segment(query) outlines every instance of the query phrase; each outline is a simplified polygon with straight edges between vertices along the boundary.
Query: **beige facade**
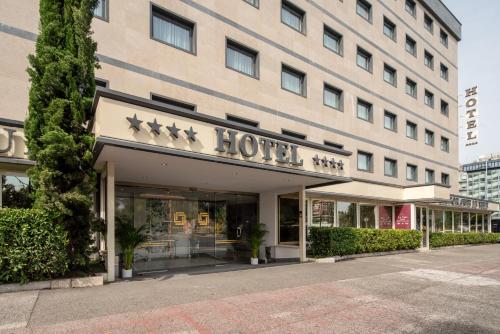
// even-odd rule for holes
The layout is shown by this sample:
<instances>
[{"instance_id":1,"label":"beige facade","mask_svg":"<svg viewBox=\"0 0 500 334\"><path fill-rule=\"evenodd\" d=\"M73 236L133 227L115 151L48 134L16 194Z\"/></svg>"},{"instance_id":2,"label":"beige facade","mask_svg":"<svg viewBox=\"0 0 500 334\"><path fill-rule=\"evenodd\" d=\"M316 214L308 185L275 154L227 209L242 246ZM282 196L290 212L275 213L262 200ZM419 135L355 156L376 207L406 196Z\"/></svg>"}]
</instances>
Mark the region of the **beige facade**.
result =
<instances>
[{"instance_id":1,"label":"beige facade","mask_svg":"<svg viewBox=\"0 0 500 334\"><path fill-rule=\"evenodd\" d=\"M102 207L114 202L115 191L104 191L116 184L191 187L221 191L236 191L260 194L259 219L268 225L267 246L272 246L273 257L305 257L305 224L312 219L312 198L355 201L358 206L356 222L360 226L360 204L393 205L411 205L412 228L416 228L417 206L447 205L451 194L458 192L458 68L457 54L461 25L440 1L328 0L253 1L235 0L200 1L142 0L126 1L103 0L104 17L94 19L93 27L101 69L96 70L96 77L107 84L107 89L98 91L94 106L95 116L91 125L96 137L96 169L102 172L101 212L114 227L115 209L106 211ZM28 101L27 55L33 52L37 33L38 9L36 1L3 0L0 6L0 85L3 89L0 104L0 125L20 124L26 117ZM300 248L279 241L279 197L299 199ZM154 35L153 12L170 22L176 22L188 30L192 39L187 51ZM224 152L214 150L218 146L216 127L238 131L236 140L245 139L243 151L253 150L251 135L259 142L256 154L227 154L229 143L223 142ZM254 75L247 75L228 66L228 47L231 43L254 58ZM298 72L302 82L299 95L283 88L283 67ZM301 16L299 32L288 25L283 5ZM325 104L325 86L333 87L339 95L338 105L332 107ZM273 140L273 159L262 159L261 138ZM368 153L372 158L366 171L359 169L358 152ZM336 50L326 47L325 30L338 39ZM180 128L180 138L168 134L166 126L173 123ZM114 237L108 239L108 258L114 262ZM366 70L359 65L359 50L369 56ZM409 180L406 165L417 166L416 179ZM416 125L416 138L408 138L407 122ZM385 169L385 158L396 163L390 177ZM366 121L358 110L360 101L368 106ZM408 93L407 80L415 83L415 97ZM149 123L154 121L163 127L156 134ZM387 112L393 117L390 130L384 117ZM151 100L153 95L165 98L170 104ZM127 119L133 117L143 122L136 127ZM286 151L275 152L279 143L286 145ZM407 40L413 41L414 53L408 51ZM433 180L426 180L426 170L433 172ZM196 140L183 130L196 131ZM286 158L286 163L276 160L276 154ZM379 226L379 211L374 208L376 221ZM294 157L303 164L289 164ZM496 208L482 208L487 213ZM414 13L407 7L414 4ZM336 216L334 226L340 225Z\"/></svg>"}]
</instances>

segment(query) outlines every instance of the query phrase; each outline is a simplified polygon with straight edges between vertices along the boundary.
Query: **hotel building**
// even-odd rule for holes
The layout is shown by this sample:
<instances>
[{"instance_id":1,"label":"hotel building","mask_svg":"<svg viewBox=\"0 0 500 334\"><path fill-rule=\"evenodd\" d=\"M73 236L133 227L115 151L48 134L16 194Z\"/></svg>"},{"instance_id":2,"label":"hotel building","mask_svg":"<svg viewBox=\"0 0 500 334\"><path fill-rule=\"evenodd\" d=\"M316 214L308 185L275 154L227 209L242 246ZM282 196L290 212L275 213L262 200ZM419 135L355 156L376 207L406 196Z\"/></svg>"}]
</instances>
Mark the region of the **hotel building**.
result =
<instances>
[{"instance_id":1,"label":"hotel building","mask_svg":"<svg viewBox=\"0 0 500 334\"><path fill-rule=\"evenodd\" d=\"M95 135L95 167L101 177L95 203L96 211L105 219L110 232L123 220L147 226L148 242L136 251L135 271L167 270L175 267L225 263L248 258L249 252L244 240L247 225L262 221L269 231L260 258L305 260L307 226L340 226L423 230L422 247L428 247L429 232L470 230L489 231L489 213L498 210L498 204L454 196L458 192L457 49L461 34L461 24L440 0L136 0L132 1L100 0L92 26L101 68L95 72L98 84L89 127ZM19 190L26 181L23 172L34 162L27 159L23 139L23 122L27 113L29 85L26 56L34 51L38 22L37 1L3 0L0 6L0 85L3 94L0 103L0 169L4 182ZM115 278L115 254L120 253L112 231L106 237L109 280ZM464 220L464 212L481 218Z\"/></svg>"}]
</instances>

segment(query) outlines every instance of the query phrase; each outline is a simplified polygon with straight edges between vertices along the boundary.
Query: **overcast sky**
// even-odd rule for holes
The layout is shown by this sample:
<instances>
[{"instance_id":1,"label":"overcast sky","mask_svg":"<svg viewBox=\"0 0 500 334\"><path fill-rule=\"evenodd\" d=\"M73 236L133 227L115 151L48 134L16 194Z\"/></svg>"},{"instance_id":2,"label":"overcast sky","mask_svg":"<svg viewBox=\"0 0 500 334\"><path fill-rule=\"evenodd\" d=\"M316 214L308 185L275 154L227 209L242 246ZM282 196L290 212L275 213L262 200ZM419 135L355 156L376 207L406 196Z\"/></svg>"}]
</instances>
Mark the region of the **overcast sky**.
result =
<instances>
[{"instance_id":1,"label":"overcast sky","mask_svg":"<svg viewBox=\"0 0 500 334\"><path fill-rule=\"evenodd\" d=\"M485 155L492 153L500 152L500 106L500 25L498 19L498 13L500 13L500 0L442 0L454 14L462 24L462 40L459 44L459 86L459 127L461 140L459 150L461 163L469 162L475 159L480 155ZM478 85L479 115L479 145L465 148L464 143L465 133L463 124L464 108L464 90L476 84Z\"/></svg>"}]
</instances>

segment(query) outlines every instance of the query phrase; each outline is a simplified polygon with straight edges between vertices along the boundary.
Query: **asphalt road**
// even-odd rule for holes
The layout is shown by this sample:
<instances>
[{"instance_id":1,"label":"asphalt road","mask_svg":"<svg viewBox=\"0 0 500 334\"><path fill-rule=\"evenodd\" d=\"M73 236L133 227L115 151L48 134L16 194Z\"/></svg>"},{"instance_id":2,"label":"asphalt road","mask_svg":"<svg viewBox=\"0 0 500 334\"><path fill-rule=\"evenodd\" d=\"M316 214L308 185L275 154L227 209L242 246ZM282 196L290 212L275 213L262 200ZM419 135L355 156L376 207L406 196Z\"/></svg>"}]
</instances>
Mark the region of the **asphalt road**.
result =
<instances>
[{"instance_id":1,"label":"asphalt road","mask_svg":"<svg viewBox=\"0 0 500 334\"><path fill-rule=\"evenodd\" d=\"M165 276L137 281L115 283L96 288L69 289L0 294L0 333L269 333L500 333L500 245L485 245L379 257L365 258L331 264L309 263L205 274L185 274Z\"/></svg>"}]
</instances>

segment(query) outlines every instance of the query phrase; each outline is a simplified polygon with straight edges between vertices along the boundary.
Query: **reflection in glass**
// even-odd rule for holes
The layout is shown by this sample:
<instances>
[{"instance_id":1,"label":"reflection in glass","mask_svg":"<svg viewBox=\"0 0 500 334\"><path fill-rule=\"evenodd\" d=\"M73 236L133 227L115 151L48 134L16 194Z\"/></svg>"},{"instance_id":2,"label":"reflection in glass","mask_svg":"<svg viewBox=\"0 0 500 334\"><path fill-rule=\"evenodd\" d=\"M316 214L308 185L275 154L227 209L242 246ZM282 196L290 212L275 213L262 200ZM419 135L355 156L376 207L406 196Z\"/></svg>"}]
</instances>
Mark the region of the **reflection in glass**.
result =
<instances>
[{"instance_id":1,"label":"reflection in glass","mask_svg":"<svg viewBox=\"0 0 500 334\"><path fill-rule=\"evenodd\" d=\"M360 227L363 228L375 228L375 210L376 206L372 205L361 205L360 208Z\"/></svg>"},{"instance_id":2,"label":"reflection in glass","mask_svg":"<svg viewBox=\"0 0 500 334\"><path fill-rule=\"evenodd\" d=\"M462 232L462 228L461 213L459 212L453 212L454 218L454 232L456 233L460 233Z\"/></svg>"},{"instance_id":3,"label":"reflection in glass","mask_svg":"<svg viewBox=\"0 0 500 334\"><path fill-rule=\"evenodd\" d=\"M452 217L453 213L450 211L446 211L445 214L444 231L445 232L452 232L453 228L453 224Z\"/></svg>"},{"instance_id":4,"label":"reflection in glass","mask_svg":"<svg viewBox=\"0 0 500 334\"><path fill-rule=\"evenodd\" d=\"M1 206L5 208L27 208L31 207L32 201L29 195L29 179L27 176L9 175L1 175L2 194L1 195L2 197Z\"/></svg>"},{"instance_id":5,"label":"reflection in glass","mask_svg":"<svg viewBox=\"0 0 500 334\"><path fill-rule=\"evenodd\" d=\"M436 232L443 232L443 211L438 210L434 210L434 222L433 231Z\"/></svg>"},{"instance_id":6,"label":"reflection in glass","mask_svg":"<svg viewBox=\"0 0 500 334\"><path fill-rule=\"evenodd\" d=\"M467 233L465 232L470 232L469 219L469 213L467 212L463 212L462 215L462 232Z\"/></svg>"},{"instance_id":7,"label":"reflection in glass","mask_svg":"<svg viewBox=\"0 0 500 334\"><path fill-rule=\"evenodd\" d=\"M312 226L321 227L334 227L335 221L335 212L334 201L314 200L312 202Z\"/></svg>"},{"instance_id":8,"label":"reflection in glass","mask_svg":"<svg viewBox=\"0 0 500 334\"><path fill-rule=\"evenodd\" d=\"M477 232L476 228L477 224L476 218L477 220L477 215L474 213L470 213L470 232Z\"/></svg>"},{"instance_id":9,"label":"reflection in glass","mask_svg":"<svg viewBox=\"0 0 500 334\"><path fill-rule=\"evenodd\" d=\"M342 202L337 202L338 219L339 223L339 227L352 227L356 228L357 227L356 218L356 203Z\"/></svg>"},{"instance_id":10,"label":"reflection in glass","mask_svg":"<svg viewBox=\"0 0 500 334\"><path fill-rule=\"evenodd\" d=\"M299 204L298 195L291 194L289 195L279 195L279 243L285 243L298 244L299 240Z\"/></svg>"}]
</instances>

